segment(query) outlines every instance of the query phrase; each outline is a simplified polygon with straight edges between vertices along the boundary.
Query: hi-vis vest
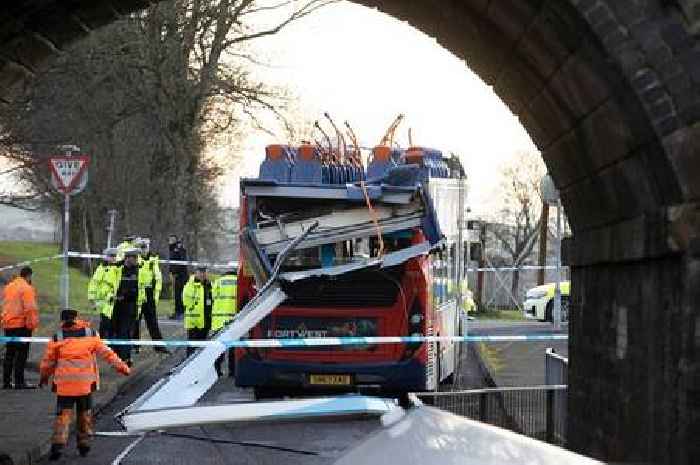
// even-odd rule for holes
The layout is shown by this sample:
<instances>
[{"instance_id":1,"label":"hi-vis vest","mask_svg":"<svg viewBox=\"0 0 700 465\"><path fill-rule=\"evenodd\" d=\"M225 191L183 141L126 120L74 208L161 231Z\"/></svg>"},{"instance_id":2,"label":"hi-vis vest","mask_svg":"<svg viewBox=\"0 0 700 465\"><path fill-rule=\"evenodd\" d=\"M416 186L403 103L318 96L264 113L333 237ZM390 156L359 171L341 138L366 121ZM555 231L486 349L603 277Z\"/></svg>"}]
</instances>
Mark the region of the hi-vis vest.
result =
<instances>
[{"instance_id":1,"label":"hi-vis vest","mask_svg":"<svg viewBox=\"0 0 700 465\"><path fill-rule=\"evenodd\" d=\"M60 330L54 336L47 346L46 352L40 364L40 371L43 376L53 376L53 387L58 396L81 396L89 394L98 388L99 382L99 372L95 357L98 356L116 368L126 369L124 364L114 352L105 345L96 333L83 322L78 321L74 327Z\"/></svg>"},{"instance_id":2,"label":"hi-vis vest","mask_svg":"<svg viewBox=\"0 0 700 465\"><path fill-rule=\"evenodd\" d=\"M110 265L107 269L104 280L106 284L104 294L102 298L105 302L103 309L100 312L108 318L112 318L113 309L116 302L116 295L119 289L121 283L122 273L124 265L120 262L115 265ZM139 267L138 274L138 294L137 305L140 316L140 309L146 297L143 276Z\"/></svg>"},{"instance_id":3,"label":"hi-vis vest","mask_svg":"<svg viewBox=\"0 0 700 465\"><path fill-rule=\"evenodd\" d=\"M117 290L114 286L118 286L118 281L115 282L115 274L118 273L116 269L118 265L112 264L103 265L103 270L99 285L97 287L95 294L98 312L102 315L108 318L112 317L114 305L114 299ZM92 279L96 279L97 271Z\"/></svg>"},{"instance_id":4,"label":"hi-vis vest","mask_svg":"<svg viewBox=\"0 0 700 465\"><path fill-rule=\"evenodd\" d=\"M195 276L192 274L183 289L182 298L183 304L185 308L184 321L184 329L204 329L205 325L205 314L204 287L203 283L195 280Z\"/></svg>"},{"instance_id":5,"label":"hi-vis vest","mask_svg":"<svg viewBox=\"0 0 700 465\"><path fill-rule=\"evenodd\" d=\"M213 283L212 288L213 305L212 312L212 330L215 331L222 328L232 321L237 311L237 276L233 274L228 274L219 278Z\"/></svg>"},{"instance_id":6,"label":"hi-vis vest","mask_svg":"<svg viewBox=\"0 0 700 465\"><path fill-rule=\"evenodd\" d=\"M149 255L147 259L142 256L139 257L139 265L140 269L139 274L139 280L143 285L144 288L153 288L153 295L156 306L158 304L162 287L162 275L159 264L159 257L156 255Z\"/></svg>"},{"instance_id":7,"label":"hi-vis vest","mask_svg":"<svg viewBox=\"0 0 700 465\"><path fill-rule=\"evenodd\" d=\"M36 289L27 281L21 277L16 277L9 283L5 287L3 291L3 300L2 307L0 311L0 318L1 326L6 329L23 328L27 328L33 330L37 328L39 324L39 319L38 310L36 302Z\"/></svg>"},{"instance_id":8,"label":"hi-vis vest","mask_svg":"<svg viewBox=\"0 0 700 465\"><path fill-rule=\"evenodd\" d=\"M110 284L107 280L109 269L109 265L100 262L88 284L88 300L94 302L97 312L111 318L111 307L106 299L109 294Z\"/></svg>"}]
</instances>

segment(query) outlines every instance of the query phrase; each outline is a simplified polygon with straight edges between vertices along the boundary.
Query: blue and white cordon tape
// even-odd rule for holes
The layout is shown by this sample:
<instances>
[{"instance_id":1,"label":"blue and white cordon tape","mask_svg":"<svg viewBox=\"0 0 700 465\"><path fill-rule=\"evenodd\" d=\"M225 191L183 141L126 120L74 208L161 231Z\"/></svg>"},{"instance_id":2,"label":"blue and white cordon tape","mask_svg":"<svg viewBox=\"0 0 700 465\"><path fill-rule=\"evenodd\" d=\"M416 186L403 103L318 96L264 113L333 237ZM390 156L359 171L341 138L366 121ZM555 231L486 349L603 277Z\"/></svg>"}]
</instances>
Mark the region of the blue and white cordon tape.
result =
<instances>
[{"instance_id":1,"label":"blue and white cordon tape","mask_svg":"<svg viewBox=\"0 0 700 465\"><path fill-rule=\"evenodd\" d=\"M511 271L552 270L556 269L556 266L550 265L544 266L528 265L517 267L502 267L496 268L492 267L476 268L467 268L465 272L504 272ZM224 263L216 263L193 261L187 261L160 259L161 264L173 265L206 266L214 269L219 268L238 268L238 261L231 261ZM0 267L0 272L23 267L38 262L62 259L65 254L58 254L53 256L38 258L6 266ZM100 254L88 253L69 251L67 255L71 258L92 259L101 259L105 257ZM566 265L561 268L566 269Z\"/></svg>"},{"instance_id":2,"label":"blue and white cordon tape","mask_svg":"<svg viewBox=\"0 0 700 465\"><path fill-rule=\"evenodd\" d=\"M180 347L204 347L212 345L223 345L229 348L238 347L261 348L335 346L370 345L384 344L438 342L515 342L568 340L568 334L532 334L530 335L491 335L459 336L426 336L376 337L338 337L316 338L237 340L220 341L214 340L198 341L176 340L123 340L107 339L103 342L112 345L126 345ZM0 336L0 344L11 342L40 343L47 343L52 339L48 337L12 337Z\"/></svg>"}]
</instances>

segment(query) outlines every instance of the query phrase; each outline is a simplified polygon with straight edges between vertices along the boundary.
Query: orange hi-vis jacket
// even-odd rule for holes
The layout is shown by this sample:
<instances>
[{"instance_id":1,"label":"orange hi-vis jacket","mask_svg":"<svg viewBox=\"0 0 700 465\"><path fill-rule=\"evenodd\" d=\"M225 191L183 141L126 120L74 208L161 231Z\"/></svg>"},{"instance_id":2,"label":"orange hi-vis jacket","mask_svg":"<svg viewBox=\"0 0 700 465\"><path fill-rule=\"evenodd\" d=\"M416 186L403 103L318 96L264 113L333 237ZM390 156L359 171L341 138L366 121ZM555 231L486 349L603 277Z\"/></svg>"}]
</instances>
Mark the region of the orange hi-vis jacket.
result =
<instances>
[{"instance_id":1,"label":"orange hi-vis jacket","mask_svg":"<svg viewBox=\"0 0 700 465\"><path fill-rule=\"evenodd\" d=\"M97 365L96 356L99 356L114 367L120 373L129 374L129 367L112 350L105 345L97 334L85 321L77 320L73 326L63 328L56 333L48 344L46 351L40 365L40 371L43 379L53 375L53 390L60 396L81 396L88 395L99 387L99 370Z\"/></svg>"},{"instance_id":2,"label":"orange hi-vis jacket","mask_svg":"<svg viewBox=\"0 0 700 465\"><path fill-rule=\"evenodd\" d=\"M5 286L3 293L2 317L1 319L2 327L6 329L27 328L31 330L37 329L39 322L38 310L36 302L36 292L33 286L22 277L17 277Z\"/></svg>"}]
</instances>

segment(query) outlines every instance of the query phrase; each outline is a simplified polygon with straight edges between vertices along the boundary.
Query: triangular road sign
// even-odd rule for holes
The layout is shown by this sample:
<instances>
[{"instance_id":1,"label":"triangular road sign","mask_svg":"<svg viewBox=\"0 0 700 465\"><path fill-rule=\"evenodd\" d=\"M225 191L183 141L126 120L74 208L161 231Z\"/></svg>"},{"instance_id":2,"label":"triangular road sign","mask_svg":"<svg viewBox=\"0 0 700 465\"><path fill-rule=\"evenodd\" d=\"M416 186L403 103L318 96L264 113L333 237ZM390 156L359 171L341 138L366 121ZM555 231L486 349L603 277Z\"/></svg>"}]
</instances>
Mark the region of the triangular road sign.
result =
<instances>
[{"instance_id":1,"label":"triangular road sign","mask_svg":"<svg viewBox=\"0 0 700 465\"><path fill-rule=\"evenodd\" d=\"M49 166L56 183L59 190L65 193L69 193L76 187L89 164L90 158L87 156L62 156L58 157L51 157L49 160Z\"/></svg>"}]
</instances>

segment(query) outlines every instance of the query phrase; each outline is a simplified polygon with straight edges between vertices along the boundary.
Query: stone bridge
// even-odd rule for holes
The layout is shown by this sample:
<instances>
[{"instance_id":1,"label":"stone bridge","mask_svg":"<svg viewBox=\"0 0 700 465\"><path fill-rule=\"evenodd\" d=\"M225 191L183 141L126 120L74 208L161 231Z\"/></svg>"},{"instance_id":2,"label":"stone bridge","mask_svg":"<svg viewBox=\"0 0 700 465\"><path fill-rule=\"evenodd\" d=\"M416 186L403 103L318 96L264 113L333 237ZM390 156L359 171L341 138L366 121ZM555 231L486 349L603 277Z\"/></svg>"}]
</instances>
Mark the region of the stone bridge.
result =
<instances>
[{"instance_id":1,"label":"stone bridge","mask_svg":"<svg viewBox=\"0 0 700 465\"><path fill-rule=\"evenodd\" d=\"M569 434L571 449L612 461L652 461L660 463L696 463L700 458L700 210L700 42L700 0L358 0L407 22L431 36L463 60L492 87L518 117L536 143L561 193L575 234L570 250L573 268ZM145 0L12 0L0 9L0 99L12 99L12 87L31 77L72 42L103 25L147 5Z\"/></svg>"}]
</instances>

